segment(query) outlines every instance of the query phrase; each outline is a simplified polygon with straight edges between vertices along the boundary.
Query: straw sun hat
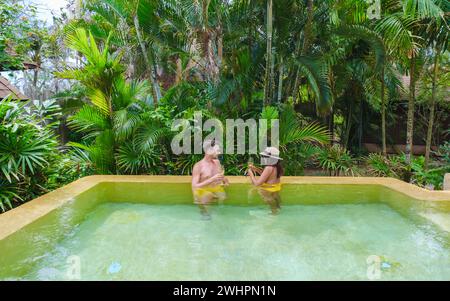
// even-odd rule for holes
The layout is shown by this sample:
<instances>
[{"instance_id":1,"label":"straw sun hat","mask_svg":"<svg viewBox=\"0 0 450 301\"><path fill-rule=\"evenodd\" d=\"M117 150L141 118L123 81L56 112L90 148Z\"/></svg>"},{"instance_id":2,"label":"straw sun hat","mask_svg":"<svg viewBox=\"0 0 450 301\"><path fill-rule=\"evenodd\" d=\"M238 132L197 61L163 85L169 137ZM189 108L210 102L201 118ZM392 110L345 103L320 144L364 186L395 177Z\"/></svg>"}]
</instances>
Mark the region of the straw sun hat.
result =
<instances>
[{"instance_id":1,"label":"straw sun hat","mask_svg":"<svg viewBox=\"0 0 450 301\"><path fill-rule=\"evenodd\" d=\"M283 160L283 159L279 157L280 151L275 147L267 147L264 151L260 153L260 155L271 158L279 160Z\"/></svg>"}]
</instances>

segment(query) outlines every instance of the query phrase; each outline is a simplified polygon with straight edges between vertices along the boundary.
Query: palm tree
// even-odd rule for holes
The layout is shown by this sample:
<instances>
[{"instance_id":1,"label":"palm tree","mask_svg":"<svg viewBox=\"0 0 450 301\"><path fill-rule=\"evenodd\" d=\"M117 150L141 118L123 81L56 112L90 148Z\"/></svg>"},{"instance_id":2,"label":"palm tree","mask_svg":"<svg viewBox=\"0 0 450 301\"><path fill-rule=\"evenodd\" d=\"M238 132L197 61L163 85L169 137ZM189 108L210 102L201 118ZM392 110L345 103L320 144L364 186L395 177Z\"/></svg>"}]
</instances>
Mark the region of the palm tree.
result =
<instances>
[{"instance_id":1,"label":"palm tree","mask_svg":"<svg viewBox=\"0 0 450 301\"><path fill-rule=\"evenodd\" d=\"M384 156L387 156L386 139L386 112L385 91L385 78L384 67L383 65L380 77L381 89L380 95L381 99L381 121L382 139L381 137L382 143L382 152Z\"/></svg>"},{"instance_id":2,"label":"palm tree","mask_svg":"<svg viewBox=\"0 0 450 301\"><path fill-rule=\"evenodd\" d=\"M154 40L154 32L159 30L159 22L156 16L157 6L154 1L138 0L131 1L109 0L101 0L91 3L89 8L98 15L102 16L112 29L113 37L125 40L120 43L132 43L131 39L135 38L140 54L143 59L145 68L152 87L151 92L155 108L161 98L161 93L155 70L155 55L153 46L148 42ZM127 35L119 31L123 29L127 30ZM143 30L141 25L143 21L145 25ZM128 55L132 57L133 53ZM94 28L97 25L93 24ZM111 17L116 16L117 18Z\"/></svg>"},{"instance_id":3,"label":"palm tree","mask_svg":"<svg viewBox=\"0 0 450 301\"><path fill-rule=\"evenodd\" d=\"M177 58L177 73L176 78L186 78L189 71L195 71L195 76L198 80L205 81L217 84L219 80L221 68L223 63L224 47L223 43L229 19L229 10L232 4L228 3L227 1L213 0L192 1L188 0L169 0L164 3L158 13L161 18L165 18L160 35L161 39L167 41L169 52L173 53Z\"/></svg>"},{"instance_id":4,"label":"palm tree","mask_svg":"<svg viewBox=\"0 0 450 301\"><path fill-rule=\"evenodd\" d=\"M406 59L410 77L406 135L406 145L405 154L407 163L410 164L413 145L413 127L414 123L416 82L418 73L417 66L417 58L423 39L420 35L422 29L426 22L441 19L443 15L442 9L438 6L434 0L407 0L403 1L393 1L388 8L391 12L383 17L375 27L384 36L391 51L396 52L399 57Z\"/></svg>"},{"instance_id":5,"label":"palm tree","mask_svg":"<svg viewBox=\"0 0 450 301\"><path fill-rule=\"evenodd\" d=\"M304 38L297 37L298 41L296 47L296 55L302 56L308 54L311 43L312 45L313 34L312 30L314 18L314 4L313 0L307 0L306 18L306 22L302 20L302 23L305 22L304 29ZM300 82L300 69L297 69L293 89L293 95L295 99L297 99L299 86Z\"/></svg>"},{"instance_id":6,"label":"palm tree","mask_svg":"<svg viewBox=\"0 0 450 301\"><path fill-rule=\"evenodd\" d=\"M271 101L271 98L273 86L273 59L272 48L273 26L273 5L272 0L267 0L266 23L266 40L267 38L266 47L266 62L264 82L264 103L268 105Z\"/></svg>"},{"instance_id":7,"label":"palm tree","mask_svg":"<svg viewBox=\"0 0 450 301\"><path fill-rule=\"evenodd\" d=\"M437 86L437 81L439 69L439 62L441 54L447 50L448 42L448 37L449 27L447 23L446 19L436 19L429 23L425 30L424 35L428 37L427 41L429 45L433 50L434 55L433 60L432 85L432 90L427 132L424 167L427 168L428 166L430 156L431 144L433 130L435 115L436 98Z\"/></svg>"},{"instance_id":8,"label":"palm tree","mask_svg":"<svg viewBox=\"0 0 450 301\"><path fill-rule=\"evenodd\" d=\"M95 163L98 170L103 173L115 173L116 167L114 156L117 145L115 139L113 132L114 104L113 105L114 85L115 81L121 76L124 70L120 63L121 57L119 53L110 53L109 46L109 39L107 39L102 49L99 49L94 38L91 33L86 33L85 29L79 28L67 36L66 43L68 47L78 52L86 58L86 63L80 69L67 69L56 74L61 78L78 80L83 85L87 88L89 98L91 103L83 106L71 119L70 124L76 130L85 133L85 139L89 144L71 144L90 152L91 160Z\"/></svg>"},{"instance_id":9,"label":"palm tree","mask_svg":"<svg viewBox=\"0 0 450 301\"><path fill-rule=\"evenodd\" d=\"M70 126L75 130L84 134L84 143L68 143L71 145L87 152L99 173L116 173L119 166L116 156L118 152L123 152L124 142L135 134L134 145L139 145L139 149L145 154L155 142L158 130L154 128L155 123L151 121L151 116L145 111L149 106L145 99L147 88L145 82L125 81L124 76L125 69L121 64L121 53L109 51L109 38L105 41L103 47L99 48L93 36L82 28L78 28L66 38L66 42L69 47L81 53L86 59L86 63L80 69L69 69L57 73L59 77L76 80L86 87L90 102L82 107L75 115L70 118ZM136 171L134 168L129 171Z\"/></svg>"},{"instance_id":10,"label":"palm tree","mask_svg":"<svg viewBox=\"0 0 450 301\"><path fill-rule=\"evenodd\" d=\"M144 40L142 36L139 18L139 13L138 11L140 7L142 11L145 8L148 12L149 7L149 3L143 4L138 0L133 10L132 15L134 27L136 32L136 36L138 40L147 69L152 86L152 93L154 105L156 107L161 97L161 93L160 90L159 85L156 78L156 73L149 58L150 53L147 50ZM154 59L154 54L150 56Z\"/></svg>"},{"instance_id":11,"label":"palm tree","mask_svg":"<svg viewBox=\"0 0 450 301\"><path fill-rule=\"evenodd\" d=\"M431 147L431 142L435 115L436 97L436 87L438 72L439 59L441 50L439 45L435 49L433 64L432 87L432 91L430 107L427 132L426 141L425 156L424 167L427 168L429 160Z\"/></svg>"}]
</instances>

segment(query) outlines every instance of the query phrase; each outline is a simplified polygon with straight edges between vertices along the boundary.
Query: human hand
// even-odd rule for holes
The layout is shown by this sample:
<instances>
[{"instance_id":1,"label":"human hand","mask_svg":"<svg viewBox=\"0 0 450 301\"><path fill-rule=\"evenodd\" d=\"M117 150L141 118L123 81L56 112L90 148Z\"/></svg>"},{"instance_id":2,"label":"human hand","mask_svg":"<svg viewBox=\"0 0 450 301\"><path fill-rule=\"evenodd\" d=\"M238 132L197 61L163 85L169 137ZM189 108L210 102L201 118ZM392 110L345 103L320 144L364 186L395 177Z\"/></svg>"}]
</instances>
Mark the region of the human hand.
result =
<instances>
[{"instance_id":1,"label":"human hand","mask_svg":"<svg viewBox=\"0 0 450 301\"><path fill-rule=\"evenodd\" d=\"M254 175L253 169L249 167L246 172L247 175L252 176Z\"/></svg>"},{"instance_id":2,"label":"human hand","mask_svg":"<svg viewBox=\"0 0 450 301\"><path fill-rule=\"evenodd\" d=\"M255 166L252 164L248 166L249 170L251 170L253 174L260 174L262 173L262 169L259 167Z\"/></svg>"},{"instance_id":3,"label":"human hand","mask_svg":"<svg viewBox=\"0 0 450 301\"><path fill-rule=\"evenodd\" d=\"M218 182L222 182L224 179L224 174L222 173L218 173L211 177L211 180L216 183Z\"/></svg>"}]
</instances>

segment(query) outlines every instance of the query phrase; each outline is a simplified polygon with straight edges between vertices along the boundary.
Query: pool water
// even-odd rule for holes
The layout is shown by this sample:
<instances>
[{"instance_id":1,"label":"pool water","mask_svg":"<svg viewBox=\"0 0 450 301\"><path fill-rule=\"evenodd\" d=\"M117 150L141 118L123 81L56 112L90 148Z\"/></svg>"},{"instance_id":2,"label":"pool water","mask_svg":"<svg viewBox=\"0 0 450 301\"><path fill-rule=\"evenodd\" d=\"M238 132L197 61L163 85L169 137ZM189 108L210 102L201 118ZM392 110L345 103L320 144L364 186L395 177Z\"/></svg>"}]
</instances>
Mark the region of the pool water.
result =
<instances>
[{"instance_id":1,"label":"pool water","mask_svg":"<svg viewBox=\"0 0 450 301\"><path fill-rule=\"evenodd\" d=\"M256 200L247 205L227 204L210 206L211 220L203 219L197 207L189 203L127 202L122 197L122 201L102 201L89 208L76 223L66 229L61 237L30 255L18 265L28 265L19 272L13 272L16 266L6 273L0 272L0 279L59 280L287 280L450 280L450 253L448 233L415 215L411 215L411 207L416 211L423 210L422 206L409 204L396 208L387 202L352 201L336 204L331 203L305 202L283 204L279 215L272 215L269 208ZM73 209L57 216L59 220L64 220L64 216L73 215ZM35 242L40 242L52 236L34 236ZM47 229L50 234L56 231L50 225L40 229L40 233ZM379 273L374 276L374 267ZM379 259L375 264L373 258Z\"/></svg>"},{"instance_id":2,"label":"pool water","mask_svg":"<svg viewBox=\"0 0 450 301\"><path fill-rule=\"evenodd\" d=\"M46 254L40 262L25 278L46 280L65 279L70 268L65 260L72 255L79 256L81 279L90 280L128 279L135 280L311 280L335 279L366 280L368 268L367 259L369 255L379 255L392 266L380 272L383 279L450 279L450 252L444 247L440 237L430 229L419 227L383 204L327 205L310 206L294 205L284 207L281 214L273 216L266 207L221 206L213 209L211 221L201 219L197 208L189 205L175 205L171 206L122 203L107 203L99 206L78 226L50 252Z\"/></svg>"}]
</instances>

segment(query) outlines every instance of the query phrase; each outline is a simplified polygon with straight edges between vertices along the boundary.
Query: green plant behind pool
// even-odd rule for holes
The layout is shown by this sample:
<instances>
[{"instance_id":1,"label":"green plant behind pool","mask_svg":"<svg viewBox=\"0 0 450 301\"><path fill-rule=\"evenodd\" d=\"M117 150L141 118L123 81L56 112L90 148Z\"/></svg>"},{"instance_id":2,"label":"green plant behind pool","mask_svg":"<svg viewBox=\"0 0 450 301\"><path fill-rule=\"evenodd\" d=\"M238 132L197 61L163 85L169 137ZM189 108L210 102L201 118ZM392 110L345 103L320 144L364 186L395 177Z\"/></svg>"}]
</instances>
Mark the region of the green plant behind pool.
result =
<instances>
[{"instance_id":1,"label":"green plant behind pool","mask_svg":"<svg viewBox=\"0 0 450 301\"><path fill-rule=\"evenodd\" d=\"M437 164L435 163L427 169L425 169L425 156L415 157L411 164L412 182L421 186L427 186L431 185L435 189L442 189L444 174L450 172L450 163L444 161L444 165Z\"/></svg>"},{"instance_id":2,"label":"green plant behind pool","mask_svg":"<svg viewBox=\"0 0 450 301\"><path fill-rule=\"evenodd\" d=\"M330 176L349 175L354 175L356 172L356 163L355 159L351 156L350 152L346 149L337 144L324 148L320 150L317 156L318 165L322 168L328 171Z\"/></svg>"},{"instance_id":3,"label":"green plant behind pool","mask_svg":"<svg viewBox=\"0 0 450 301\"><path fill-rule=\"evenodd\" d=\"M42 120L37 116L33 114L28 114L24 104L11 101L11 99L7 99L0 102L0 207L2 211L6 211L6 206L12 209L14 201L20 201L26 199L24 195L25 191L32 194L33 188L30 192L30 187L32 179L39 176L42 171L48 163L48 159L51 153L56 151L57 142L51 130L51 125L46 125L46 119ZM56 110L56 105L51 109Z\"/></svg>"},{"instance_id":4,"label":"green plant behind pool","mask_svg":"<svg viewBox=\"0 0 450 301\"><path fill-rule=\"evenodd\" d=\"M371 175L375 176L390 177L399 178L403 178L406 171L406 167L403 159L399 156L385 156L381 154L376 153L372 153L367 156L365 160L368 166L368 171Z\"/></svg>"},{"instance_id":5,"label":"green plant behind pool","mask_svg":"<svg viewBox=\"0 0 450 301\"><path fill-rule=\"evenodd\" d=\"M20 202L29 200L93 172L89 168L70 153L62 152L58 149L57 137L55 133L55 120L59 115L59 106L52 100L42 102L34 101L19 103L7 99L0 102L0 210L5 211L12 208Z\"/></svg>"},{"instance_id":6,"label":"green plant behind pool","mask_svg":"<svg viewBox=\"0 0 450 301\"><path fill-rule=\"evenodd\" d=\"M429 165L428 169L425 168L425 156L415 156L411 163L407 165L404 154L398 155L393 155L385 157L381 154L370 154L365 158L368 168L369 173L374 176L394 177L405 181L409 181L422 187L431 186L435 189L442 189L444 174L450 172L450 143L446 142L435 154L437 159L433 163Z\"/></svg>"}]
</instances>

